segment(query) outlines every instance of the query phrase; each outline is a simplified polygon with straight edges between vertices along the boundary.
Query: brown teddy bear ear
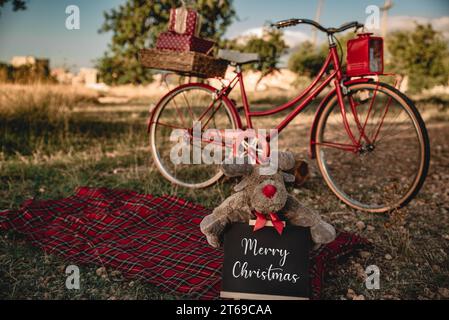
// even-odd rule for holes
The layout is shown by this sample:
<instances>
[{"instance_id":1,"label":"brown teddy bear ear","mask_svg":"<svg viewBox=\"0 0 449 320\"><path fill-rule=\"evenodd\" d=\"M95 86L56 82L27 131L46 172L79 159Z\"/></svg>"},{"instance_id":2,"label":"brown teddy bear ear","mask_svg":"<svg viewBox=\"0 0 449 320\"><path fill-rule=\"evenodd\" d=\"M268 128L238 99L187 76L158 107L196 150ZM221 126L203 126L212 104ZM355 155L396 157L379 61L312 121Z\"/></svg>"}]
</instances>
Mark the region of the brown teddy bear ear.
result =
<instances>
[{"instance_id":1,"label":"brown teddy bear ear","mask_svg":"<svg viewBox=\"0 0 449 320\"><path fill-rule=\"evenodd\" d=\"M287 151L289 152L278 152L278 157L279 169L291 176L286 179L284 175L284 180L287 182L294 182L290 181L292 178L292 174L295 178L294 181L296 187L300 187L308 180L309 176L309 170L307 162L303 160L299 154L294 153Z\"/></svg>"},{"instance_id":2,"label":"brown teddy bear ear","mask_svg":"<svg viewBox=\"0 0 449 320\"><path fill-rule=\"evenodd\" d=\"M249 175L252 173L253 169L253 165L246 163L240 164L234 160L234 163L230 164L223 163L221 167L224 174L228 177L236 177Z\"/></svg>"},{"instance_id":3,"label":"brown teddy bear ear","mask_svg":"<svg viewBox=\"0 0 449 320\"><path fill-rule=\"evenodd\" d=\"M291 152L287 151L287 152L276 151L271 154L275 157L277 154L278 160L278 168L283 171L290 171L294 169L295 165L295 155Z\"/></svg>"},{"instance_id":4,"label":"brown teddy bear ear","mask_svg":"<svg viewBox=\"0 0 449 320\"><path fill-rule=\"evenodd\" d=\"M296 179L295 176L289 173L283 172L281 172L282 175L285 182L287 183L291 183L295 182Z\"/></svg>"},{"instance_id":5,"label":"brown teddy bear ear","mask_svg":"<svg viewBox=\"0 0 449 320\"><path fill-rule=\"evenodd\" d=\"M295 186L298 187L302 186L308 179L310 174L309 167L308 169L308 164L305 160L297 159L293 173L295 177Z\"/></svg>"}]
</instances>

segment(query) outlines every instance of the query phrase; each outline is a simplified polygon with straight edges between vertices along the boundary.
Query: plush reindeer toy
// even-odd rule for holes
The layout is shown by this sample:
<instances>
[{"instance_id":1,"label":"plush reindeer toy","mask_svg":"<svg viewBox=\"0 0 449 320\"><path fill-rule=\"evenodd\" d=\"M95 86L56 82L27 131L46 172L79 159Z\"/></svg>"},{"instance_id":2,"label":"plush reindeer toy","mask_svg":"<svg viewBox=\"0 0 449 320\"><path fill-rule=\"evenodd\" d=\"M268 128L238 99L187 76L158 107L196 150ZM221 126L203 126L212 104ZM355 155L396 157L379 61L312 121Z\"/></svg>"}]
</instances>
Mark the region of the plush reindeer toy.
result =
<instances>
[{"instance_id":1,"label":"plush reindeer toy","mask_svg":"<svg viewBox=\"0 0 449 320\"><path fill-rule=\"evenodd\" d=\"M200 224L201 231L206 235L208 243L214 247L221 247L223 240L223 235L228 225L237 222L246 222L256 219L255 231L264 226L266 221L271 220L277 231L281 234L284 224L281 219L295 226L310 227L312 239L316 244L324 244L333 241L336 236L334 227L323 221L318 213L303 206L299 202L294 196L288 194L285 183L295 181L295 176L289 173L299 167L292 152L279 152L278 157L278 170L274 174L266 175L263 167L258 165L242 164L222 164L222 170L227 177L243 177L242 181L233 189L237 192L226 199L221 205L214 209L213 213L205 217Z\"/></svg>"}]
</instances>

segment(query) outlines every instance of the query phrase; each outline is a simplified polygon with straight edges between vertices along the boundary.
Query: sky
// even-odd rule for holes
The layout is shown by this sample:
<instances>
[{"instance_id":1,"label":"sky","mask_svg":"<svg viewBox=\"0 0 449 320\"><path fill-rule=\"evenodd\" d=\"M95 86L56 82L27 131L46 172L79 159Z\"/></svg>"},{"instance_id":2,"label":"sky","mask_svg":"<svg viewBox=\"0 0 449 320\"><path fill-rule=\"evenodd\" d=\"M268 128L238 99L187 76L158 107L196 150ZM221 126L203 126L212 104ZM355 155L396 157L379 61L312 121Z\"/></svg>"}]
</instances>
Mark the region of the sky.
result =
<instances>
[{"instance_id":1,"label":"sky","mask_svg":"<svg viewBox=\"0 0 449 320\"><path fill-rule=\"evenodd\" d=\"M30 55L42 58L50 58L52 67L59 67L64 66L73 69L93 66L97 58L101 57L107 49L107 45L111 38L111 34L99 34L98 31L104 20L103 12L126 2L126 0L29 0L27 11L13 12L10 5L3 8L0 18L0 61L8 62L13 56ZM314 0L233 0L239 18L228 29L225 37L234 38L244 34L259 33L261 27L269 21L275 21L290 18L307 18L314 19L318 1ZM449 0L393 0L394 6L390 11L390 19L389 23L391 30L400 29L411 29L414 25L413 21L432 23L435 28L443 32L449 38ZM365 8L369 5L377 5L382 6L385 0L325 0L321 18L321 23L325 26L337 26L349 21L357 20L363 23L366 19ZM311 33L310 27L303 26L286 30L286 39L288 44L293 45L305 40L310 39ZM65 23L67 16L65 10L68 5L77 5L80 10L80 30L66 30Z\"/></svg>"}]
</instances>

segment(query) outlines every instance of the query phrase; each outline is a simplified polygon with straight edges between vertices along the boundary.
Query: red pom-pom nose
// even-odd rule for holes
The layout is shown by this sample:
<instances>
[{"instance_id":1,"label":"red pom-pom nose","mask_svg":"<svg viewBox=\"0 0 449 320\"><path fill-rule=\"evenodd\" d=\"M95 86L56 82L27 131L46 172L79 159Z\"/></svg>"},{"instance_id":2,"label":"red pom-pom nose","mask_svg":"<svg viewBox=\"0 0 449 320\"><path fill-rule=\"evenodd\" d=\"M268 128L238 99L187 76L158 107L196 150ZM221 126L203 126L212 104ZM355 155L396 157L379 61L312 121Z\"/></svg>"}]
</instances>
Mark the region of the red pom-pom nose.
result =
<instances>
[{"instance_id":1,"label":"red pom-pom nose","mask_svg":"<svg viewBox=\"0 0 449 320\"><path fill-rule=\"evenodd\" d=\"M275 195L277 190L275 186L270 184L267 185L266 185L262 188L262 192L267 198L271 198Z\"/></svg>"}]
</instances>

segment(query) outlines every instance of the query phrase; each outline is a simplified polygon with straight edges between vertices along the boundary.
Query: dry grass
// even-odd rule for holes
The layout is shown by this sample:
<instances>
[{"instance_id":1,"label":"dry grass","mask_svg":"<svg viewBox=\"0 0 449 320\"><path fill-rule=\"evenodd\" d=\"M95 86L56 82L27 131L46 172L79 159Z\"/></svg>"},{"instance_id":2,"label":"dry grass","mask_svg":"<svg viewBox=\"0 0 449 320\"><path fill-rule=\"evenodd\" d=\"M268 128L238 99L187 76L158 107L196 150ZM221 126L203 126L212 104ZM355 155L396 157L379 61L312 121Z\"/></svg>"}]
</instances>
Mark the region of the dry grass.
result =
<instances>
[{"instance_id":1,"label":"dry grass","mask_svg":"<svg viewBox=\"0 0 449 320\"><path fill-rule=\"evenodd\" d=\"M42 85L38 84L30 86L22 85L2 84L0 87L0 115L3 117L9 117L18 114L22 116L28 114L35 116L40 113L45 113L51 116L55 114L57 115L80 104L96 103L98 97L98 93L92 90L87 89L83 87L78 87L59 85Z\"/></svg>"},{"instance_id":2,"label":"dry grass","mask_svg":"<svg viewBox=\"0 0 449 320\"><path fill-rule=\"evenodd\" d=\"M75 87L59 85L37 85L32 86L20 85L0 85L0 133L1 137L0 152L5 156L16 154L29 154L36 150L46 150L45 146L57 144L61 145L70 142L71 124L76 120L72 111L77 106L87 107L97 103L98 94L94 91L79 87Z\"/></svg>"}]
</instances>

